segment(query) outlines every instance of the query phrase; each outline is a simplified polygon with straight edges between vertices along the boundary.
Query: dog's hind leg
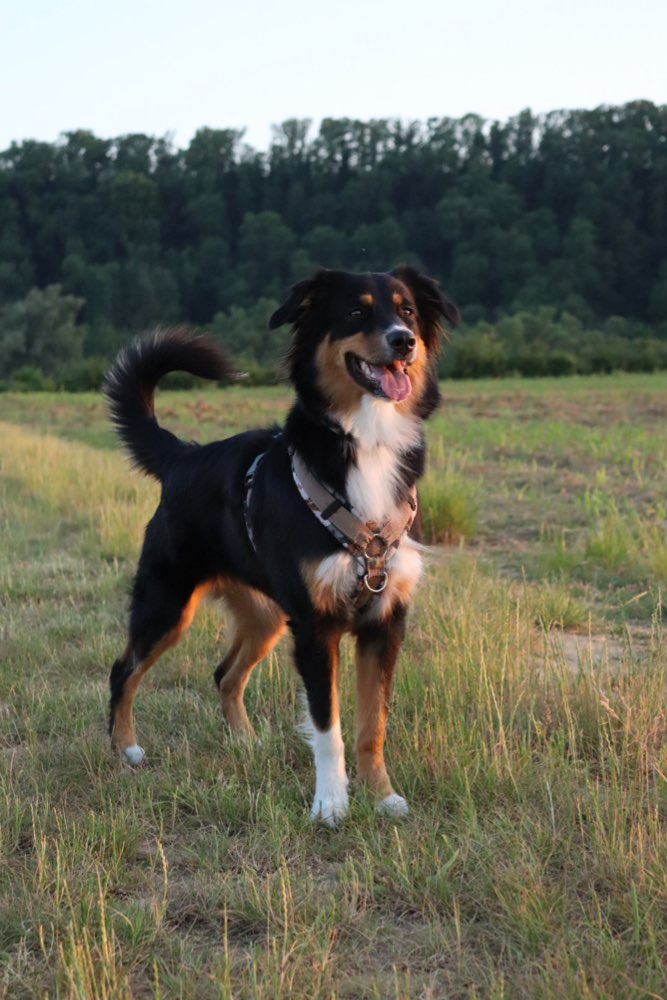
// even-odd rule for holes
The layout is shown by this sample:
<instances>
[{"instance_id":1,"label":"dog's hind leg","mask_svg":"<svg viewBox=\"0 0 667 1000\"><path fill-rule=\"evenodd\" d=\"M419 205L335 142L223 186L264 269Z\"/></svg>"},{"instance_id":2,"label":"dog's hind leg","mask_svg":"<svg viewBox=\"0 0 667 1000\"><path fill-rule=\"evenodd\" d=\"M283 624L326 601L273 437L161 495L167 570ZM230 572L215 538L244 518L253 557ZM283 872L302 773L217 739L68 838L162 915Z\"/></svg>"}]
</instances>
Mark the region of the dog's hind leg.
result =
<instances>
[{"instance_id":1,"label":"dog's hind leg","mask_svg":"<svg viewBox=\"0 0 667 1000\"><path fill-rule=\"evenodd\" d=\"M226 583L221 591L234 619L234 633L229 651L217 668L214 675L220 694L223 712L232 731L236 733L252 733L252 728L246 712L243 699L244 691L253 668L269 653L284 632L286 623L284 613L276 604L263 594L239 583Z\"/></svg>"},{"instance_id":2,"label":"dog's hind leg","mask_svg":"<svg viewBox=\"0 0 667 1000\"><path fill-rule=\"evenodd\" d=\"M180 595L165 587L144 588L142 580L142 586L135 585L130 626L130 639L122 657L115 661L110 674L110 703L109 730L113 746L120 750L126 762L137 766L144 758L144 751L136 742L133 715L133 702L143 677L167 649L176 644L191 623L197 606L209 587L202 586ZM138 598L139 593L149 593L150 606Z\"/></svg>"},{"instance_id":3,"label":"dog's hind leg","mask_svg":"<svg viewBox=\"0 0 667 1000\"><path fill-rule=\"evenodd\" d=\"M313 750L316 775L315 791L311 812L312 820L320 819L332 827L347 814L348 806L348 786L339 714L338 681L339 647L342 631L325 620L292 625L295 642L295 663L304 683L308 710L302 729Z\"/></svg>"},{"instance_id":4,"label":"dog's hind leg","mask_svg":"<svg viewBox=\"0 0 667 1000\"><path fill-rule=\"evenodd\" d=\"M357 685L357 734L356 745L358 776L368 787L377 802L377 809L397 815L405 815L409 811L405 799L395 793L386 769L384 758L384 740L395 664L405 632L405 609L397 606L388 622L368 624L358 632L356 651Z\"/></svg>"}]
</instances>

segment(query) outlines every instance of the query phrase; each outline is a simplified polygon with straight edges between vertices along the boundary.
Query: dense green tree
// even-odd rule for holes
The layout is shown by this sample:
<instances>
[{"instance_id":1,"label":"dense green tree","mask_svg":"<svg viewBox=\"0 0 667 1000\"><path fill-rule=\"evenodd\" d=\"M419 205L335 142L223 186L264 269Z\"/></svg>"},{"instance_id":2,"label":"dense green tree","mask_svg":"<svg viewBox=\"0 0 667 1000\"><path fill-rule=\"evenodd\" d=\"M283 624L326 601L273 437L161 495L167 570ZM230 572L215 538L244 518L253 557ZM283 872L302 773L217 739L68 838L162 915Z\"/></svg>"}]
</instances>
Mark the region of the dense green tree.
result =
<instances>
[{"instance_id":1,"label":"dense green tree","mask_svg":"<svg viewBox=\"0 0 667 1000\"><path fill-rule=\"evenodd\" d=\"M183 151L168 140L135 133L104 140L83 129L66 133L55 144L27 141L0 152L0 308L25 305L31 292L55 285L84 303L77 316L86 355L103 355L129 335L155 322L210 323L216 315L234 316L247 358L266 357L247 331L258 300L278 300L288 285L316 267L387 268L403 259L430 270L459 304L469 327L482 320L490 324L475 347L465 347L466 365L498 370L504 356L509 367L570 370L575 355L582 371L596 365L615 367L625 356L624 341L642 342L635 364L650 366L663 356L648 347L649 340L667 341L667 108L638 100L624 106L534 114L528 109L505 122L489 122L476 115L425 121L325 119L316 131L308 119L290 119L275 128L268 151L261 154L244 143L242 130L201 128ZM513 347L501 329L502 316L541 316L546 305L556 312L527 353L520 334ZM578 348L559 339L565 313L583 324ZM610 316L618 319L606 343L602 333ZM5 363L14 357L5 343Z\"/></svg>"},{"instance_id":2,"label":"dense green tree","mask_svg":"<svg viewBox=\"0 0 667 1000\"><path fill-rule=\"evenodd\" d=\"M655 322L660 322L667 326L667 258L660 263L656 280L653 284L651 291L649 303L649 319Z\"/></svg>"},{"instance_id":3,"label":"dense green tree","mask_svg":"<svg viewBox=\"0 0 667 1000\"><path fill-rule=\"evenodd\" d=\"M304 236L302 242L303 249L314 266L334 268L344 268L348 258L347 243L345 235L333 226L329 225L317 225Z\"/></svg>"},{"instance_id":4,"label":"dense green tree","mask_svg":"<svg viewBox=\"0 0 667 1000\"><path fill-rule=\"evenodd\" d=\"M262 289L265 293L278 297L283 293L290 280L290 257L296 246L296 236L276 211L264 211L257 213L246 213L240 227L238 246L238 270L249 300L253 299L252 289Z\"/></svg>"},{"instance_id":5,"label":"dense green tree","mask_svg":"<svg viewBox=\"0 0 667 1000\"><path fill-rule=\"evenodd\" d=\"M123 170L115 173L110 185L110 207L113 218L117 245L127 253L133 245L151 246L158 242L159 230L158 203L158 190L155 181L148 175L129 170Z\"/></svg>"},{"instance_id":6,"label":"dense green tree","mask_svg":"<svg viewBox=\"0 0 667 1000\"><path fill-rule=\"evenodd\" d=\"M6 378L15 370L29 366L50 374L65 369L81 358L83 344L84 328L75 324L83 302L72 295L63 294L60 286L54 285L41 290L33 288L24 299L0 308L0 379Z\"/></svg>"},{"instance_id":7,"label":"dense green tree","mask_svg":"<svg viewBox=\"0 0 667 1000\"><path fill-rule=\"evenodd\" d=\"M278 300L262 298L250 308L232 307L229 311L216 314L211 328L224 349L239 362L240 367L268 369L275 372L286 350L289 334L284 328L269 330L269 318L278 306Z\"/></svg>"}]
</instances>

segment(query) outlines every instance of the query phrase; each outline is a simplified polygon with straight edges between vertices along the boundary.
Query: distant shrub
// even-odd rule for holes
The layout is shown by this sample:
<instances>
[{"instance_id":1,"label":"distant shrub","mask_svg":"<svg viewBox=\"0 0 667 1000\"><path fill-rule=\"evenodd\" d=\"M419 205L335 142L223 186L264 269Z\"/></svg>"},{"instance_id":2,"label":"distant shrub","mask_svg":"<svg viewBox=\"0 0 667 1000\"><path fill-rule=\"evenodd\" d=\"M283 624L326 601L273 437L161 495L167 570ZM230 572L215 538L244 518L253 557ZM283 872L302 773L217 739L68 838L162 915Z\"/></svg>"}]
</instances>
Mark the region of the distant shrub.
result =
<instances>
[{"instance_id":1,"label":"distant shrub","mask_svg":"<svg viewBox=\"0 0 667 1000\"><path fill-rule=\"evenodd\" d=\"M40 368L32 365L24 365L14 371L7 383L7 388L11 391L23 392L42 391L49 391L55 389L55 384L53 379L45 374Z\"/></svg>"},{"instance_id":2,"label":"distant shrub","mask_svg":"<svg viewBox=\"0 0 667 1000\"><path fill-rule=\"evenodd\" d=\"M557 313L556 308L544 306L532 312L524 310L501 318L494 324L485 321L454 331L440 361L440 376L454 378L499 377L506 374L515 373L529 377L556 376L621 371L650 372L667 368L667 341L653 334L652 329L621 317L610 317L601 329L585 328L580 318L568 312Z\"/></svg>"},{"instance_id":3,"label":"distant shrub","mask_svg":"<svg viewBox=\"0 0 667 1000\"><path fill-rule=\"evenodd\" d=\"M202 385L202 380L196 376L186 372L176 371L168 374L160 380L160 388L172 390L188 390Z\"/></svg>"},{"instance_id":4,"label":"distant shrub","mask_svg":"<svg viewBox=\"0 0 667 1000\"><path fill-rule=\"evenodd\" d=\"M279 377L276 370L248 359L234 359L240 374L240 384L247 386L256 386L271 385L277 382Z\"/></svg>"},{"instance_id":5,"label":"distant shrub","mask_svg":"<svg viewBox=\"0 0 667 1000\"><path fill-rule=\"evenodd\" d=\"M628 371L649 372L667 368L667 343L655 339L641 338L628 344L628 354L623 367Z\"/></svg>"},{"instance_id":6,"label":"distant shrub","mask_svg":"<svg viewBox=\"0 0 667 1000\"><path fill-rule=\"evenodd\" d=\"M575 374L580 371L580 364L576 356L572 353L568 351L555 349L548 357L547 374L554 376L562 376Z\"/></svg>"},{"instance_id":7,"label":"distant shrub","mask_svg":"<svg viewBox=\"0 0 667 1000\"><path fill-rule=\"evenodd\" d=\"M456 378L497 377L507 373L510 369L507 349L494 330L484 330L466 335L453 341L446 354L443 374Z\"/></svg>"},{"instance_id":8,"label":"distant shrub","mask_svg":"<svg viewBox=\"0 0 667 1000\"><path fill-rule=\"evenodd\" d=\"M106 372L110 364L105 357L94 356L85 359L66 371L61 380L61 386L67 391L96 391L100 389Z\"/></svg>"},{"instance_id":9,"label":"distant shrub","mask_svg":"<svg viewBox=\"0 0 667 1000\"><path fill-rule=\"evenodd\" d=\"M45 372L52 375L65 367L74 364L81 358L84 330L76 321L84 303L83 299L64 293L60 285L51 285L45 288L32 288L23 299L0 306L0 370L14 376L23 371L18 378L18 383L34 381L38 385L39 379L33 372Z\"/></svg>"}]
</instances>

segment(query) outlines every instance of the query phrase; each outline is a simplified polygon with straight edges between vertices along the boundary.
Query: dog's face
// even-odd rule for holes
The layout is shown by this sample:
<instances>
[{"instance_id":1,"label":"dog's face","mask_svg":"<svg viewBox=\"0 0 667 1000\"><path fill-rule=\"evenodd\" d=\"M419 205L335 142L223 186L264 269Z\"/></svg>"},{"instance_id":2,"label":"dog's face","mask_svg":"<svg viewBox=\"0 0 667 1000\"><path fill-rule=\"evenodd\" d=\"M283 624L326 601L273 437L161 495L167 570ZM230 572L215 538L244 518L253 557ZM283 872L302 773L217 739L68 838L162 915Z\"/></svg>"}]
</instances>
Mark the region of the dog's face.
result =
<instances>
[{"instance_id":1,"label":"dog's face","mask_svg":"<svg viewBox=\"0 0 667 1000\"><path fill-rule=\"evenodd\" d=\"M311 395L315 385L328 407L341 414L353 410L365 394L404 407L419 405L438 347L444 319L454 326L458 320L458 310L444 296L435 281L405 266L388 273L354 274L336 271L319 271L311 278L294 286L290 296L271 318L272 329L290 321L294 327L294 338L288 361L292 378L300 394Z\"/></svg>"}]
</instances>

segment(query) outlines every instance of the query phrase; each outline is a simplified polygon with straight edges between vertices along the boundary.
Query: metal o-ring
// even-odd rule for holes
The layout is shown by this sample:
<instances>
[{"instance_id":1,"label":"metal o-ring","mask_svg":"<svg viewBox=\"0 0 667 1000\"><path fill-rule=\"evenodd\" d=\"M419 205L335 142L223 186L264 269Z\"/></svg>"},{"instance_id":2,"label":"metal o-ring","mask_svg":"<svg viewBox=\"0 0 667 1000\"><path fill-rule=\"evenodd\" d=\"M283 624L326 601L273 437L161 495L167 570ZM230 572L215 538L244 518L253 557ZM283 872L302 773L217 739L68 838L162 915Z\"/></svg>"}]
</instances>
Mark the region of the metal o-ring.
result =
<instances>
[{"instance_id":1,"label":"metal o-ring","mask_svg":"<svg viewBox=\"0 0 667 1000\"><path fill-rule=\"evenodd\" d=\"M381 586L376 588L370 585L369 581L369 577L368 573L366 573L363 581L367 589L373 593L379 594L383 592L387 585L388 579L388 574L386 573L383 574L383 580Z\"/></svg>"}]
</instances>

